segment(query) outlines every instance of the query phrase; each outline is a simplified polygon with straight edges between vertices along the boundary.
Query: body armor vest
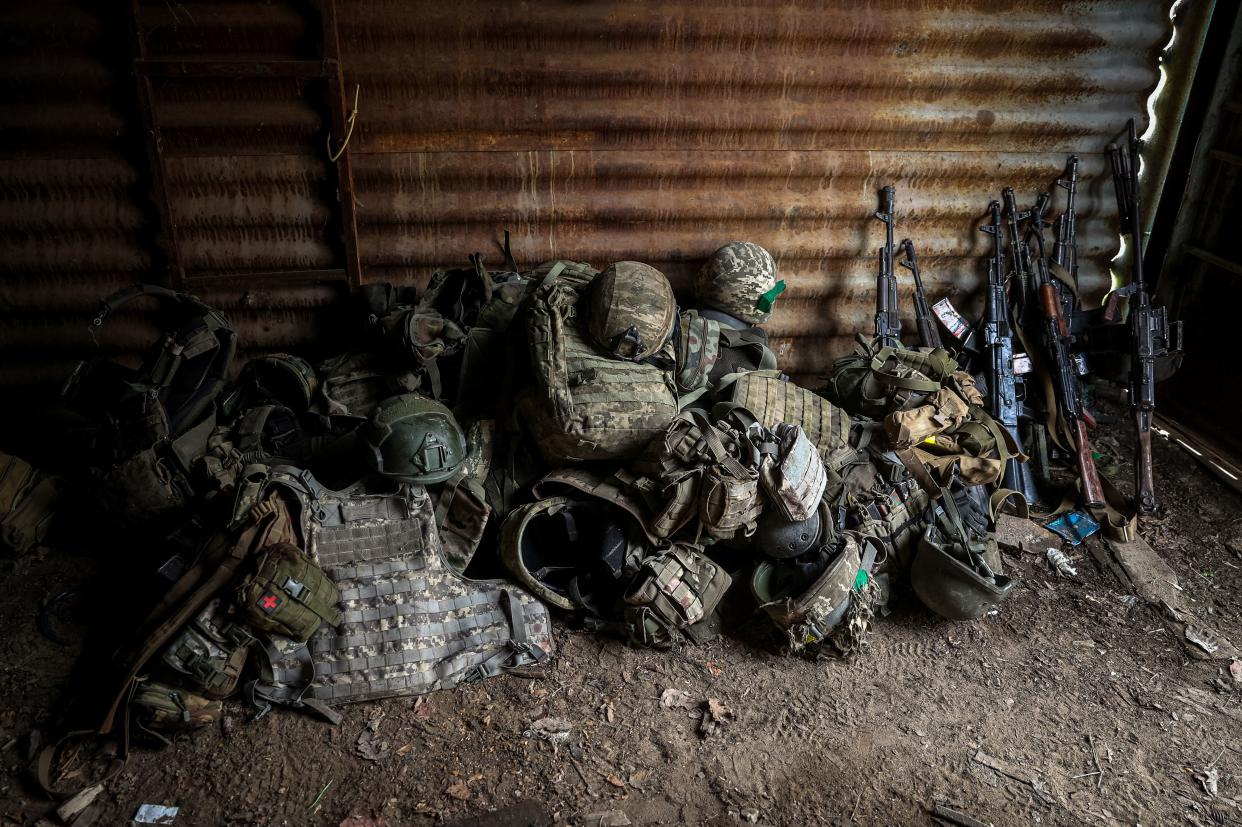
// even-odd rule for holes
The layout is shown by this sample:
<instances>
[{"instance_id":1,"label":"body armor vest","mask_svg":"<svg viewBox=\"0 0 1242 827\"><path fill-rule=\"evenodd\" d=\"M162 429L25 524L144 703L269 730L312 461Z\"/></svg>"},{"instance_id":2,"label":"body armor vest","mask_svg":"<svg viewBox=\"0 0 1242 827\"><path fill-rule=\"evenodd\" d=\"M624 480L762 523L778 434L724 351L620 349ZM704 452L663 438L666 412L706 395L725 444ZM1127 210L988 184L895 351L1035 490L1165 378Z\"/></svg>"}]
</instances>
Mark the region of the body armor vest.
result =
<instances>
[{"instance_id":1,"label":"body armor vest","mask_svg":"<svg viewBox=\"0 0 1242 827\"><path fill-rule=\"evenodd\" d=\"M505 581L470 581L444 565L431 497L422 486L402 484L391 493L373 494L361 490L331 491L322 487L310 473L289 467L272 468L267 482L292 491L302 503L301 526L307 550L339 588L342 621L337 628L322 627L308 642L316 676L306 696L329 703L355 702L390 696L421 694L500 673L503 669L546 660L554 650L547 609L533 597ZM272 663L274 683L292 682L305 673L305 665L286 656Z\"/></svg>"}]
</instances>

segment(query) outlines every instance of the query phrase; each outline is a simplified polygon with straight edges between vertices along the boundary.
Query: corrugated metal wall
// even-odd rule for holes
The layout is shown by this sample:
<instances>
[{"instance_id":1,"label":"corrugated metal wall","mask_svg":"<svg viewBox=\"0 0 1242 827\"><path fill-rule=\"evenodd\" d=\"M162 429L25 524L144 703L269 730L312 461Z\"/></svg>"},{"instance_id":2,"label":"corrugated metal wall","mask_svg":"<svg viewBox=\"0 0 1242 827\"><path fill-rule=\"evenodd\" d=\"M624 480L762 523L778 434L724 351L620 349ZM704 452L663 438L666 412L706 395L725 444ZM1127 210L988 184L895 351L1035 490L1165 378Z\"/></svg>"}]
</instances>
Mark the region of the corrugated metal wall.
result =
<instances>
[{"instance_id":1,"label":"corrugated metal wall","mask_svg":"<svg viewBox=\"0 0 1242 827\"><path fill-rule=\"evenodd\" d=\"M1156 55L1169 36L1168 3L1137 0L1038 1L1004 4L971 0L839 3L779 2L416 2L336 0L345 87L360 90L357 129L350 142L364 279L423 282L436 267L461 263L475 249L499 260L496 238L509 227L519 261L643 259L663 268L681 291L702 258L729 239L752 239L771 249L789 286L770 325L787 371L803 377L821 372L870 321L879 223L868 219L880 185L897 185L898 234L915 238L931 294L953 293L959 306L975 307L986 238L975 230L990 199L1009 183L1029 200L1056 177L1069 151L1084 158L1079 227L1083 285L1090 296L1102 294L1117 243L1113 197L1101 154L1108 137L1143 108L1157 80ZM81 0L0 11L6 50L0 135L18 158L0 162L0 382L32 381L52 375L89 342L83 329L96 296L161 266L160 238L146 193L149 184L125 19ZM187 273L238 275L206 296L227 308L251 348L327 345L326 309L342 291L338 286L275 286L246 272L342 268L337 180L326 159L327 117L318 80L265 77L223 80L173 77L153 81L152 98L166 156L168 196ZM323 56L319 16L299 3L142 2L139 15L150 57L307 61ZM143 340L139 327L108 339L121 349Z\"/></svg>"}]
</instances>

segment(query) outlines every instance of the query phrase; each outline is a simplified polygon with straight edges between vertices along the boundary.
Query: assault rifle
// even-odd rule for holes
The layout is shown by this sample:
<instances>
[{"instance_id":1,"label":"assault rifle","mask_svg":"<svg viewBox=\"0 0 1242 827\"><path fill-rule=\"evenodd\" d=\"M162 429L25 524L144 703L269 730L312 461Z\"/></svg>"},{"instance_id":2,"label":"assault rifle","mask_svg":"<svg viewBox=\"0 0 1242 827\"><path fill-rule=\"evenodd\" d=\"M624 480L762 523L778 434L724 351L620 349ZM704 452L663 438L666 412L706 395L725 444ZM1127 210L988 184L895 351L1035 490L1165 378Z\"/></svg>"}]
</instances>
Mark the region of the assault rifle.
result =
<instances>
[{"instance_id":1,"label":"assault rifle","mask_svg":"<svg viewBox=\"0 0 1242 827\"><path fill-rule=\"evenodd\" d=\"M1081 402L1076 365L1071 349L1072 338L1054 277L1050 273L1043 238L1043 216L1047 206L1047 193L1040 195L1030 215L1029 236L1034 238L1036 245L1034 289L1042 317L1042 338L1051 361L1050 370L1056 396L1056 403L1072 431L1075 453L1080 475L1083 500L1088 507L1102 507L1105 503L1104 493L1095 464L1087 430L1087 424L1095 424ZM1009 188L1005 192L1008 206L1012 202L1013 191ZM1025 239L1021 246L1027 247Z\"/></svg>"},{"instance_id":2,"label":"assault rifle","mask_svg":"<svg viewBox=\"0 0 1242 827\"><path fill-rule=\"evenodd\" d=\"M875 337L881 346L901 346L901 325L898 313L898 303L894 265L894 207L895 189L890 184L881 190L881 208L874 213L875 217L886 225L886 241L884 246L879 249L879 267L876 292Z\"/></svg>"},{"instance_id":3,"label":"assault rifle","mask_svg":"<svg viewBox=\"0 0 1242 827\"><path fill-rule=\"evenodd\" d=\"M1136 474L1137 510L1141 513L1150 513L1156 510L1151 449L1151 429L1155 406L1155 384L1154 363L1156 358L1182 351L1182 322L1168 322L1167 308L1153 308L1146 289L1142 264L1142 231L1137 167L1141 143L1137 136L1134 120L1130 119L1128 126L1128 145L1123 148L1112 142L1108 148L1120 220L1132 250L1130 283L1116 292L1118 296L1130 299L1129 318L1131 345L1131 375L1129 395L1137 429L1136 456Z\"/></svg>"},{"instance_id":4,"label":"assault rifle","mask_svg":"<svg viewBox=\"0 0 1242 827\"><path fill-rule=\"evenodd\" d=\"M921 279L921 275L913 242L907 238L900 242L904 257L900 264L911 271L915 283L914 300L916 324L918 331L920 344L924 347L935 348L943 347L934 316L927 300Z\"/></svg>"},{"instance_id":5,"label":"assault rifle","mask_svg":"<svg viewBox=\"0 0 1242 827\"><path fill-rule=\"evenodd\" d=\"M990 355L987 377L989 395L990 413L1012 436L1016 445L1021 449L1022 445L1018 424L1021 407L1013 361L1013 340L1006 291L1005 265L1002 248L1001 204L994 200L990 203L991 223L980 228L982 232L992 235L993 253L987 263L987 292L983 325L983 342ZM1027 463L1011 458L1005 467L1001 483L1002 487L1017 491L1022 494L1028 504L1037 503L1038 495L1033 476Z\"/></svg>"},{"instance_id":6,"label":"assault rifle","mask_svg":"<svg viewBox=\"0 0 1242 827\"><path fill-rule=\"evenodd\" d=\"M1054 223L1054 235L1055 241L1053 258L1055 262L1069 273L1073 286L1078 287L1078 271L1076 241L1076 193L1079 174L1079 158L1071 154L1067 160L1065 175L1057 181L1057 185L1066 190L1066 208Z\"/></svg>"}]
</instances>

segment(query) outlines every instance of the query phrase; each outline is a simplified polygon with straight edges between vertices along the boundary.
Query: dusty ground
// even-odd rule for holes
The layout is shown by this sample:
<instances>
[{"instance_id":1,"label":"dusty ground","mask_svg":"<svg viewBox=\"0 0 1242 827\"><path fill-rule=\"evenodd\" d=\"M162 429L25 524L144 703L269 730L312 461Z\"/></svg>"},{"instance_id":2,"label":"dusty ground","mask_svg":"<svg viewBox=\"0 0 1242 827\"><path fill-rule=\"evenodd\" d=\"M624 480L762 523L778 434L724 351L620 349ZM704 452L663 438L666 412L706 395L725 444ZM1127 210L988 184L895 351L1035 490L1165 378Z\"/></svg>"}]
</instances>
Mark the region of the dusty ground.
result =
<instances>
[{"instance_id":1,"label":"dusty ground","mask_svg":"<svg viewBox=\"0 0 1242 827\"><path fill-rule=\"evenodd\" d=\"M972 624L947 624L908 602L879 624L869 652L852 662L805 662L776 654L758 638L727 636L712 645L662 655L560 628L556 663L542 678L507 677L416 700L404 699L347 707L344 723L334 728L294 713L275 713L257 721L246 707L233 704L224 723L162 751L139 751L98 800L96 824L125 824L142 802L180 805L178 825L585 824L931 824L930 808L939 801L986 824L1242 824L1238 771L1242 764L1242 686L1230 676L1228 661L1193 660L1158 611L1121 593L1112 577L1079 552L1080 582L1059 579L1035 556L1006 557L1023 584L999 614ZM48 593L89 581L96 561L64 551L2 563L0 646L0 744L4 744L0 824L31 824L50 807L31 790L24 777L28 733L53 721L74 653L41 637L33 623L39 603ZM1242 644L1242 559L1226 543L1242 536L1241 502L1170 443L1157 441L1157 481L1168 511L1143 532L1174 568L1186 597L1215 632ZM700 734L699 703L716 698L735 713L710 734ZM539 737L534 722L549 717L569 722L568 738L556 745ZM380 746L378 761L359 756L357 739L370 725ZM687 692L696 711L660 704L669 687ZM1194 773L1218 770L1218 794L1209 795ZM1101 447L1107 462L1115 447L1105 438Z\"/></svg>"}]
</instances>

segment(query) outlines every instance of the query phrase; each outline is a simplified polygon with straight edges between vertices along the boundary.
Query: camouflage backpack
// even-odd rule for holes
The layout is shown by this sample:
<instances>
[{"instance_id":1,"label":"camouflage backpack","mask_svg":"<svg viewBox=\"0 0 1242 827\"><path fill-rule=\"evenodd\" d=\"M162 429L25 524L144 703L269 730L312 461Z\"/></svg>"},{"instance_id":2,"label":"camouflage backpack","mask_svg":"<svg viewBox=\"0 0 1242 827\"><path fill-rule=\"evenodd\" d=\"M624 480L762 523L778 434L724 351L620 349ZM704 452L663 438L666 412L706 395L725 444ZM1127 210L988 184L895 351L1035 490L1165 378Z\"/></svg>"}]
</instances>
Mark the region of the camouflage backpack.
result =
<instances>
[{"instance_id":1,"label":"camouflage backpack","mask_svg":"<svg viewBox=\"0 0 1242 827\"><path fill-rule=\"evenodd\" d=\"M578 317L579 291L574 285L581 281L574 273L563 278L567 268L553 265L535 290L526 313L526 329L533 383L524 391L520 404L531 433L545 459L554 463L631 457L664 430L678 410L672 374L651 362L620 361L599 350L588 338ZM671 344L664 345L671 360Z\"/></svg>"},{"instance_id":2,"label":"camouflage backpack","mask_svg":"<svg viewBox=\"0 0 1242 827\"><path fill-rule=\"evenodd\" d=\"M102 301L90 328L92 337L119 308L141 297L160 299L159 337L144 355L140 367L128 368L105 358L79 364L62 389L62 396L75 408L101 423L104 438L97 441L98 454L87 461L100 470L93 483L100 517L127 527L146 527L179 513L195 493L190 473L191 463L207 451L207 440L215 425L216 404L237 349L237 337L222 314L191 296L154 285L141 284L118 291Z\"/></svg>"}]
</instances>

